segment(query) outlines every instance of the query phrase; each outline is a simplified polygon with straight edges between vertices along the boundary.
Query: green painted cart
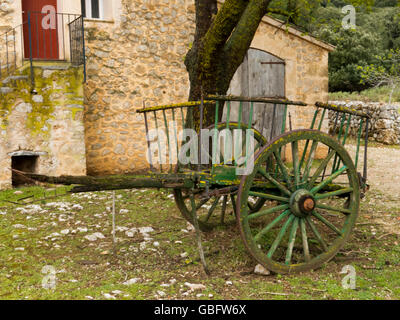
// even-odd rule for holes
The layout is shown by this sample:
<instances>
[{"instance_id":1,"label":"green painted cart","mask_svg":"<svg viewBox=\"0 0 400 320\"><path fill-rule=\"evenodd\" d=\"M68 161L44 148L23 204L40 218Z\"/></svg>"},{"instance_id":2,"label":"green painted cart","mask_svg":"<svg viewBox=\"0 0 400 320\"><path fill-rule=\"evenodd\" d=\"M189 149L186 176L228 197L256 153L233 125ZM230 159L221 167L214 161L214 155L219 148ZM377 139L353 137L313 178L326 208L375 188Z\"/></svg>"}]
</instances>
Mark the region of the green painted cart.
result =
<instances>
[{"instance_id":1,"label":"green painted cart","mask_svg":"<svg viewBox=\"0 0 400 320\"><path fill-rule=\"evenodd\" d=\"M368 188L367 181L367 152L369 116L359 111L328 104L317 103L312 122L308 129L292 130L291 114L299 108L311 109L305 103L290 101L283 99L251 98L232 96L211 96L201 101L139 109L138 113L143 115L148 143L149 173L142 176L133 176L98 178L86 177L68 177L52 178L30 174L31 178L42 181L67 184L77 184L73 192L151 187L172 189L177 206L185 219L196 227L201 259L206 269L200 238L200 230L206 231L218 226L236 221L243 241L250 255L267 269L277 273L299 272L317 268L334 257L349 238L358 216L360 199ZM271 126L276 126L278 110L281 114L280 135L266 137L253 126L255 111L268 107L273 109ZM329 112L333 128L330 135L321 131L326 124ZM207 113L215 115L212 126L204 128ZM351 126L354 122L359 124L359 131L350 138ZM200 119L198 127L192 125L194 114ZM182 129L192 133L192 137L179 134Z\"/></svg>"}]
</instances>

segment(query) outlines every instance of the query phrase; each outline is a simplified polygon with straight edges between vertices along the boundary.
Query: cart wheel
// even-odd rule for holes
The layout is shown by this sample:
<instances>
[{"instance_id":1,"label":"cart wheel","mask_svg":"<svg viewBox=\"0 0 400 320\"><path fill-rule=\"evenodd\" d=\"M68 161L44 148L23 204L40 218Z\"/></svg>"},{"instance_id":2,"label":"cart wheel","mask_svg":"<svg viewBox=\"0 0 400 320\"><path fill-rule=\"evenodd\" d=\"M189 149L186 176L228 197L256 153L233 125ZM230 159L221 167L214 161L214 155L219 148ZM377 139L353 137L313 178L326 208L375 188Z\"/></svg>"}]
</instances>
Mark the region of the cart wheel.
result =
<instances>
[{"instance_id":1,"label":"cart wheel","mask_svg":"<svg viewBox=\"0 0 400 320\"><path fill-rule=\"evenodd\" d=\"M277 137L257 154L252 174L243 177L240 186L237 205L237 219L243 241L251 255L266 268L277 273L301 272L317 268L334 257L346 242L354 226L358 214L360 194L358 176L352 160L343 146L336 140L321 132L313 130L295 130ZM250 196L262 197L268 200L263 210L251 215L246 204Z\"/></svg>"},{"instance_id":2,"label":"cart wheel","mask_svg":"<svg viewBox=\"0 0 400 320\"><path fill-rule=\"evenodd\" d=\"M221 195L221 196L204 197L204 189L195 191L195 198L197 213L199 221L199 226L202 231L211 231L215 226L226 224L231 222L234 223L235 219L237 196L237 191L230 194ZM174 189L173 192L176 203L184 218L192 224L191 214L192 210L189 194L189 191L178 189ZM259 211L267 200L259 197L249 197L247 205L250 213ZM266 138L261 133L253 128L254 132L255 145L253 154L255 154L265 146L267 142ZM218 126L218 130L223 130L228 128L231 130L238 129L239 127L238 123L230 122L227 128L227 123L220 123ZM206 166L201 166L203 170L211 169L211 165ZM243 135L245 135L247 127L243 129ZM212 125L209 129L215 128Z\"/></svg>"}]
</instances>

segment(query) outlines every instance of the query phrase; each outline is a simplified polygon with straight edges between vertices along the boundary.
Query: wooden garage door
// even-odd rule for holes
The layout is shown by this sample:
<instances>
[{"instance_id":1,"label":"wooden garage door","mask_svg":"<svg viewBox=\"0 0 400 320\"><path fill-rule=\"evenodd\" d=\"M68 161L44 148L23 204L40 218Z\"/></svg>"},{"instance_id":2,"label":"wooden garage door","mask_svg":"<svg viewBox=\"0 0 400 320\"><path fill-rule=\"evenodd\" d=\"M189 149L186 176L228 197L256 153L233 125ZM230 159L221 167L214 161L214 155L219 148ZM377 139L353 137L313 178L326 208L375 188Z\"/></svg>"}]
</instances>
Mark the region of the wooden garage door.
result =
<instances>
[{"instance_id":1,"label":"wooden garage door","mask_svg":"<svg viewBox=\"0 0 400 320\"><path fill-rule=\"evenodd\" d=\"M285 97L285 64L283 60L262 50L250 48L242 65L240 66L232 80L228 94L245 96L250 97ZM284 106L278 104L275 111L275 121L273 121L274 115L274 106L267 104L255 104L255 109L253 121L253 126L261 132L268 140L280 134L282 129L282 120L284 113ZM243 108L244 112L243 119L248 124L250 105L249 103L244 103ZM232 107L232 121L238 120L238 103Z\"/></svg>"}]
</instances>

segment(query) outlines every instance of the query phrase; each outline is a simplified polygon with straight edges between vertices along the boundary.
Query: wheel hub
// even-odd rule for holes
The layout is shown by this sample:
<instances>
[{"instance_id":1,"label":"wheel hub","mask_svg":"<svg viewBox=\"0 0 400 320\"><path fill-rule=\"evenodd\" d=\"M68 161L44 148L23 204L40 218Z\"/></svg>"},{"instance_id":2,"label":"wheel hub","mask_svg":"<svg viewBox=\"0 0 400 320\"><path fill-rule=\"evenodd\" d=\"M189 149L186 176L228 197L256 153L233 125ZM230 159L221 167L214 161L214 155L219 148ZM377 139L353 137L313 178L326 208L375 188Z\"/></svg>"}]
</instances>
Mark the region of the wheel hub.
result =
<instances>
[{"instance_id":1,"label":"wheel hub","mask_svg":"<svg viewBox=\"0 0 400 320\"><path fill-rule=\"evenodd\" d=\"M307 190L303 189L300 189L293 193L290 199L290 208L292 212L295 216L304 218L311 214L315 208L316 204L316 201L312 194Z\"/></svg>"}]
</instances>

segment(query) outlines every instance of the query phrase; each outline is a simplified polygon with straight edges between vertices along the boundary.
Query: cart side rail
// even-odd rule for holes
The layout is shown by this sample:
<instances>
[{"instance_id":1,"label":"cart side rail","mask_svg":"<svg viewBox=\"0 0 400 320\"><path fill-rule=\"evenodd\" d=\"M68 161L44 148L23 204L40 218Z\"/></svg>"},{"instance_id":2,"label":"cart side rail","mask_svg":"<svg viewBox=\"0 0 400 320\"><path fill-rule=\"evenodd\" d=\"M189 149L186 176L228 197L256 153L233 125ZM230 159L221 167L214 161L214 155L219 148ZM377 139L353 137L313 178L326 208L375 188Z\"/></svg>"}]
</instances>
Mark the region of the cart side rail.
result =
<instances>
[{"instance_id":1,"label":"cart side rail","mask_svg":"<svg viewBox=\"0 0 400 320\"><path fill-rule=\"evenodd\" d=\"M273 105L272 127L277 126L276 109L284 108L280 133L298 128L292 128L292 124L289 106L307 107L312 105L299 101L292 101L284 97L249 97L230 95L210 95L198 101L191 101L182 103L156 106L142 108L136 111L143 115L145 124L148 152L147 156L151 172L175 172L177 164L190 170L200 170L202 166L194 162L184 165L180 164L182 145L188 140L182 141L180 134L181 130L191 129L197 137L196 149L197 162L201 162L203 150L202 135L198 133L205 128L204 122L213 123L214 131L212 141L219 141L217 130L221 125L221 120L218 116L214 116L215 119L205 119L205 108L215 108L214 115L221 115L223 109L228 125L232 122L233 102L238 105L237 126L241 129L252 129L253 121L255 114L255 105ZM360 166L362 137L364 137L364 158L362 180L362 184L366 186L367 169L368 128L371 116L361 111L338 105L318 102L314 105L316 109L309 129L323 130L323 123L327 120L329 111L331 111L330 119L336 124L330 134L335 137L344 145L349 142L348 137L351 133L350 124L355 121L359 121L359 130L356 134L356 153L354 161L356 167ZM214 142L211 149L206 150L213 165L217 164L215 155L217 154L216 145ZM192 117L194 108L198 108L200 123L194 126ZM271 128L271 137L266 137L267 141L273 139ZM245 153L247 164L248 160L247 147ZM302 158L306 157L307 147ZM248 107L244 108L246 102ZM227 125L227 130L231 128Z\"/></svg>"}]
</instances>

